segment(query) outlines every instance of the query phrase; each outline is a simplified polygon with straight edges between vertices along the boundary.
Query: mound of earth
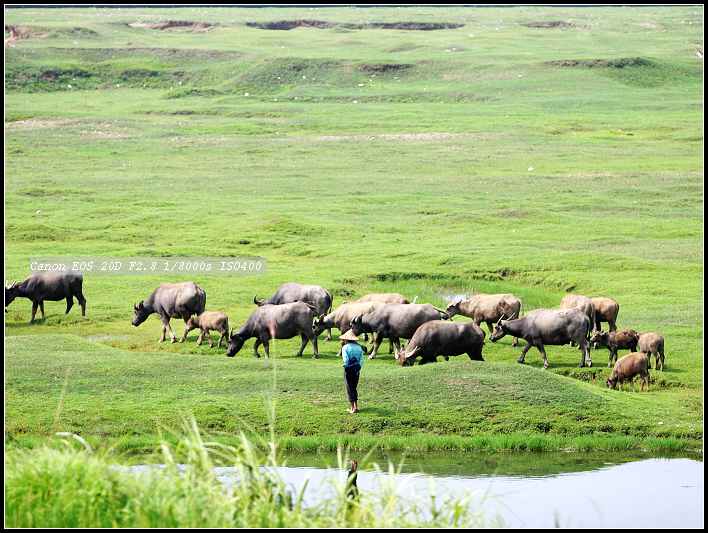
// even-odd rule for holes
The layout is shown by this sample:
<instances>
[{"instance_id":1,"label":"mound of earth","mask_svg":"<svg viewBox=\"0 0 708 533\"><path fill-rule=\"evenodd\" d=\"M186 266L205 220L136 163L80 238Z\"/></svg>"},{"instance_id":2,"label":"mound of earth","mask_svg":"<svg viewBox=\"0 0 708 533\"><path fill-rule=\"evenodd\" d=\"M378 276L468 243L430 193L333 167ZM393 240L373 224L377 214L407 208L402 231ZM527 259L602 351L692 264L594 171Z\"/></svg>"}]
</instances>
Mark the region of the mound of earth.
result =
<instances>
[{"instance_id":1,"label":"mound of earth","mask_svg":"<svg viewBox=\"0 0 708 533\"><path fill-rule=\"evenodd\" d=\"M521 24L524 26L531 28L543 28L547 29L552 28L566 28L575 27L575 24L565 21L541 21L537 22L532 22Z\"/></svg>"},{"instance_id":2,"label":"mound of earth","mask_svg":"<svg viewBox=\"0 0 708 533\"><path fill-rule=\"evenodd\" d=\"M54 28L26 25L5 25L5 31L15 39L21 39L59 37L65 36L77 38L80 37L92 37L98 35L95 31L82 27Z\"/></svg>"},{"instance_id":3,"label":"mound of earth","mask_svg":"<svg viewBox=\"0 0 708 533\"><path fill-rule=\"evenodd\" d=\"M143 28L159 30L181 29L191 31L207 31L215 25L211 23L188 21L169 20L167 21L153 23L137 22L128 24L128 26L135 28Z\"/></svg>"},{"instance_id":4,"label":"mound of earth","mask_svg":"<svg viewBox=\"0 0 708 533\"><path fill-rule=\"evenodd\" d=\"M363 64L358 67L359 70L364 72L371 73L380 73L397 72L411 68L413 65L409 64L387 63L382 63L378 64Z\"/></svg>"},{"instance_id":5,"label":"mound of earth","mask_svg":"<svg viewBox=\"0 0 708 533\"><path fill-rule=\"evenodd\" d=\"M566 67L573 68L577 67L588 68L611 68L620 69L628 67L635 67L648 66L653 65L651 61L645 58L639 57L629 57L631 58L604 59L570 60L559 60L546 62L547 64L558 67Z\"/></svg>"},{"instance_id":6,"label":"mound of earth","mask_svg":"<svg viewBox=\"0 0 708 533\"><path fill-rule=\"evenodd\" d=\"M347 23L337 24L330 22L318 20L309 20L301 19L299 20L285 20L269 22L247 22L246 26L256 28L270 30L289 30L301 27L325 29L337 27L348 29L382 29L411 30L428 31L432 30L453 29L460 28L465 24L453 23L404 22L382 22L360 23Z\"/></svg>"}]
</instances>

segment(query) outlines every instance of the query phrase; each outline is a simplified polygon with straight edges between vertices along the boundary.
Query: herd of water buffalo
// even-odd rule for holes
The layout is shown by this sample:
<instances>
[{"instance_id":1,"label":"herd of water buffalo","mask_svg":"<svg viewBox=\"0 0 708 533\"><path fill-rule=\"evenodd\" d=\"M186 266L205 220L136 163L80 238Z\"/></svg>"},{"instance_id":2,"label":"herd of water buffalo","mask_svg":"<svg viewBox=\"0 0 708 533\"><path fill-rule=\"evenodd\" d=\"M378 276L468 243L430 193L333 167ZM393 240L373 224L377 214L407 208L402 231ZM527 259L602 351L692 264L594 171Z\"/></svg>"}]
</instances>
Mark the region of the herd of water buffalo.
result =
<instances>
[{"instance_id":1,"label":"herd of water buffalo","mask_svg":"<svg viewBox=\"0 0 708 533\"><path fill-rule=\"evenodd\" d=\"M162 322L161 343L169 332L172 342L178 341L170 325L170 318L182 318L186 324L181 343L192 329L199 329L198 345L207 337L212 347L211 330L220 333L218 347L225 339L228 343L227 356L234 357L248 339L255 338L254 355L260 357L258 350L261 344L268 357L270 340L301 337L302 342L297 355L301 357L308 342L312 342L315 359L319 357L317 338L326 330L327 340L331 340L331 329L336 328L343 334L351 329L355 335L373 336L368 358L375 358L382 341L389 338L389 350L401 365L411 365L420 357L419 364L435 362L438 356L448 357L466 354L473 360L482 360L485 334L480 325L486 322L492 343L510 334L516 347L519 338L527 342L518 359L522 364L529 349L534 346L542 355L545 369L549 366L545 345L576 345L581 353L579 367L592 366L590 347L606 347L610 353L608 367L614 367L606 385L613 388L640 375L643 389L648 383L651 356L654 355L656 370L664 369L664 338L653 332L639 333L633 329L617 330L618 303L612 298L565 295L558 309L535 309L521 316L522 302L511 294L476 294L467 299L452 301L444 311L430 304L412 303L398 293L370 294L351 302L345 302L332 311L333 297L327 290L317 285L284 284L267 300L253 298L257 307L243 326L230 332L227 314L217 311L206 311L206 292L193 282L162 283L149 297L134 306L133 326L138 326L155 312ZM44 319L44 301L67 300L66 314L77 298L85 317L86 300L82 292L82 273L35 273L22 282L5 287L5 308L18 296L32 300L32 323L39 308ZM472 318L467 322L452 322L452 317L457 314ZM617 359L619 349L630 349L629 355ZM401 347L400 339L410 339L405 347ZM601 331L602 322L607 323L609 331Z\"/></svg>"}]
</instances>

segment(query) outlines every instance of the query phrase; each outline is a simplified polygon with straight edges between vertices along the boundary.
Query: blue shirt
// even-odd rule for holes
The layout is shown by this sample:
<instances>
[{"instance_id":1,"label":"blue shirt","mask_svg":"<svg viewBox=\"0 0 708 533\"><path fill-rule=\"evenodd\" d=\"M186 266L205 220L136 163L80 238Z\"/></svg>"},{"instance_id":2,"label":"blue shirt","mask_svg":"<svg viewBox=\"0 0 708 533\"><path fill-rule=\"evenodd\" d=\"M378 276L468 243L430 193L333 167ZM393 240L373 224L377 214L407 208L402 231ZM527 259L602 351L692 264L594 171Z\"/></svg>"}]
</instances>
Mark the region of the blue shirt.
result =
<instances>
[{"instance_id":1,"label":"blue shirt","mask_svg":"<svg viewBox=\"0 0 708 533\"><path fill-rule=\"evenodd\" d=\"M342 347L342 358L344 363L343 367L350 367L356 365L363 366L364 352L362 348L359 344L349 342Z\"/></svg>"}]
</instances>

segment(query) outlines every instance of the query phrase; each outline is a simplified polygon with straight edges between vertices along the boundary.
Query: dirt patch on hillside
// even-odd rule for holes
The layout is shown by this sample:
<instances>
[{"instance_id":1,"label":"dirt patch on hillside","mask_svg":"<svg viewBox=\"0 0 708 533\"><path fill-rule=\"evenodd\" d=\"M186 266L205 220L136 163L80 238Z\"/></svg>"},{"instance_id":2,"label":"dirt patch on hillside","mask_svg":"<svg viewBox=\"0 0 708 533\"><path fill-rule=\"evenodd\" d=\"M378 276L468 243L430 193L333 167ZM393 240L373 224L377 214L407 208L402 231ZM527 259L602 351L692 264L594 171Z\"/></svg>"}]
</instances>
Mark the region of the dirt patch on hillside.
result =
<instances>
[{"instance_id":1,"label":"dirt patch on hillside","mask_svg":"<svg viewBox=\"0 0 708 533\"><path fill-rule=\"evenodd\" d=\"M411 133L383 134L369 135L365 134L357 135L328 135L316 137L315 140L321 142L345 142L388 141L417 142L435 142L444 141L452 139L471 138L478 137L477 135L464 133L453 133L431 132L429 133Z\"/></svg>"},{"instance_id":2,"label":"dirt patch on hillside","mask_svg":"<svg viewBox=\"0 0 708 533\"><path fill-rule=\"evenodd\" d=\"M170 20L166 21L149 23L145 22L139 22L129 23L128 26L135 28L142 28L158 30L162 31L167 30L178 29L187 31L200 32L207 31L214 27L215 24L203 22Z\"/></svg>"},{"instance_id":3,"label":"dirt patch on hillside","mask_svg":"<svg viewBox=\"0 0 708 533\"><path fill-rule=\"evenodd\" d=\"M464 26L464 24L452 23L405 22L382 22L360 23L344 23L338 24L326 21L305 19L297 20L284 20L269 22L248 22L245 24L249 27L268 30L290 30L301 27L310 28L326 29L338 27L339 28L360 30L363 29L384 29L425 31L449 29L456 29Z\"/></svg>"},{"instance_id":4,"label":"dirt patch on hillside","mask_svg":"<svg viewBox=\"0 0 708 533\"><path fill-rule=\"evenodd\" d=\"M27 25L5 25L5 31L15 39L20 40L33 38L42 39L52 37L64 37L81 38L94 37L98 35L96 32L87 28L79 27L55 28Z\"/></svg>"},{"instance_id":5,"label":"dirt patch on hillside","mask_svg":"<svg viewBox=\"0 0 708 533\"><path fill-rule=\"evenodd\" d=\"M611 68L620 69L630 67L634 67L649 66L653 64L650 60L640 57L629 57L631 58L605 59L568 60L562 60L550 61L546 63L553 66L565 68Z\"/></svg>"},{"instance_id":6,"label":"dirt patch on hillside","mask_svg":"<svg viewBox=\"0 0 708 533\"><path fill-rule=\"evenodd\" d=\"M551 29L558 28L570 28L575 27L575 24L565 21L539 21L535 22L524 23L521 25L531 28Z\"/></svg>"},{"instance_id":7,"label":"dirt patch on hillside","mask_svg":"<svg viewBox=\"0 0 708 533\"><path fill-rule=\"evenodd\" d=\"M64 119L28 119L24 120L20 120L7 123L4 125L8 129L16 129L20 130L25 129L33 129L56 128L71 126L78 122L74 120Z\"/></svg>"},{"instance_id":8,"label":"dirt patch on hillside","mask_svg":"<svg viewBox=\"0 0 708 533\"><path fill-rule=\"evenodd\" d=\"M365 64L359 65L358 70L368 73L380 73L399 72L410 68L414 65L410 64L388 63L381 63L377 64Z\"/></svg>"}]
</instances>

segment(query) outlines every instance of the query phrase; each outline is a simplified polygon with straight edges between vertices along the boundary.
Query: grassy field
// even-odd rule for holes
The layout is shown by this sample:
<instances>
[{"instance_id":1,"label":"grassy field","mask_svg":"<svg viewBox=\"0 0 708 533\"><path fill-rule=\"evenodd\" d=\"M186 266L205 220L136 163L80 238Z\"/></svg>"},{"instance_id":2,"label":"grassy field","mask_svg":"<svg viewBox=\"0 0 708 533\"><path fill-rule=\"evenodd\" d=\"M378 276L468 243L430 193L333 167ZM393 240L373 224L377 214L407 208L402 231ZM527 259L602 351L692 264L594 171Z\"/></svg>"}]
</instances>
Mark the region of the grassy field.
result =
<instances>
[{"instance_id":1,"label":"grassy field","mask_svg":"<svg viewBox=\"0 0 708 533\"><path fill-rule=\"evenodd\" d=\"M703 439L703 261L702 58L703 7L607 8L143 9L10 9L5 18L28 36L6 50L5 278L24 279L31 258L45 256L264 256L268 272L258 276L86 276L87 318L76 307L65 317L63 302L47 303L47 320L29 326L30 302L18 299L5 314L5 434L8 447L38 447L59 430L79 433L96 447L144 453L153 449L164 432L192 413L202 429L227 442L241 430L262 434L273 427L283 446L298 449L374 446L421 449L695 449ZM349 417L336 343L320 341L321 360L294 357L299 341L277 341L271 361L253 359L250 341L235 359L196 343L158 345L159 325L154 317L138 328L131 327L132 307L162 281L193 279L208 292L207 309L227 311L234 327L251 314L253 294L268 295L282 282L318 283L332 290L336 304L368 292L395 291L441 306L450 295L478 292L514 292L528 309L557 306L565 292L611 296L620 302L619 326L660 333L666 337L666 371L653 373L650 393L606 390L607 351L594 352L592 369L577 369L579 353L571 347L548 347L549 370L534 349L519 366L509 338L485 347L483 364L461 358L422 367L400 368L385 354L365 364L360 387L362 413ZM245 23L307 19L339 23L330 28L260 29ZM428 31L355 26L381 22L464 23L460 28ZM161 30L129 25L169 20L211 23L214 27ZM551 20L568 24L549 28L526 26Z\"/></svg>"}]
</instances>

